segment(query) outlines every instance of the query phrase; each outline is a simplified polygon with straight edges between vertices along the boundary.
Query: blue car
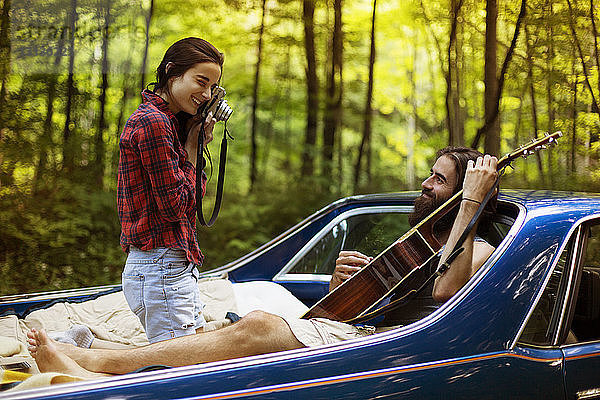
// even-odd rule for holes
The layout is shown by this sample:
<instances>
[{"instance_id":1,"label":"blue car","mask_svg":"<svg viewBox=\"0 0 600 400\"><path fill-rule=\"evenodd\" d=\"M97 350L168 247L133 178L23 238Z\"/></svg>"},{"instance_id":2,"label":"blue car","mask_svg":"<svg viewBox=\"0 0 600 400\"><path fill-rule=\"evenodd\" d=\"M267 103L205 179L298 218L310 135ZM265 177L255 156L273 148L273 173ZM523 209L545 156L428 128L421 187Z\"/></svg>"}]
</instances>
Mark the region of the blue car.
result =
<instances>
[{"instance_id":1,"label":"blue car","mask_svg":"<svg viewBox=\"0 0 600 400\"><path fill-rule=\"evenodd\" d=\"M371 336L330 345L169 369L137 373L16 392L0 393L0 398L105 399L223 399L246 398L268 399L447 398L542 398L547 399L600 398L600 196L592 194L505 190L499 194L497 215L484 238L497 249L465 286L445 304L432 304L427 290L412 299L397 316L397 327ZM339 250L352 249L371 255L377 255L409 229L407 218L418 192L352 196L334 202L248 255L205 274L209 276L227 276L231 282L271 281L283 286L310 307L328 292L328 284ZM22 318L32 310L43 308L59 300L78 301L119 290L118 285L42 294L0 297L0 315L14 314Z\"/></svg>"}]
</instances>

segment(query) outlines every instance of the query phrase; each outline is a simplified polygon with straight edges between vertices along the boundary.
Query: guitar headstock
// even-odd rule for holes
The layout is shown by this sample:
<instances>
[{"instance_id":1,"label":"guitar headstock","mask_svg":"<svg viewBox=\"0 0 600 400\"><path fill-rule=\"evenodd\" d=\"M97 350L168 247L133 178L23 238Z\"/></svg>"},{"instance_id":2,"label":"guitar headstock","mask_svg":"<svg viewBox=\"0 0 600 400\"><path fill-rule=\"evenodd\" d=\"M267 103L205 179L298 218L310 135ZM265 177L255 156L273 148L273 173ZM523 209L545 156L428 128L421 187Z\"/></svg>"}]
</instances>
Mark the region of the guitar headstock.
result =
<instances>
[{"instance_id":1,"label":"guitar headstock","mask_svg":"<svg viewBox=\"0 0 600 400\"><path fill-rule=\"evenodd\" d=\"M547 148L556 144L558 138L562 136L562 131L557 131L551 134L545 133L543 137L533 139L529 142L518 147L517 149L501 158L498 163L498 169L500 169L519 157L527 158L529 155L533 154L542 149Z\"/></svg>"}]
</instances>

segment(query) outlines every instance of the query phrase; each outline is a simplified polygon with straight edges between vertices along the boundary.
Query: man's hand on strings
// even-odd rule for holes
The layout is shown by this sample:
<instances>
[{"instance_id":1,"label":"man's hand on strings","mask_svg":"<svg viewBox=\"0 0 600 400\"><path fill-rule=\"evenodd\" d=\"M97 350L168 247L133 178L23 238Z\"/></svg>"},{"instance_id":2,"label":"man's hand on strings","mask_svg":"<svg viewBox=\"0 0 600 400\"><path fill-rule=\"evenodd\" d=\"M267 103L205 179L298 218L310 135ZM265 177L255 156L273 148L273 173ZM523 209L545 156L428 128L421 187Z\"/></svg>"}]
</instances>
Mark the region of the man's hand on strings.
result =
<instances>
[{"instance_id":1,"label":"man's hand on strings","mask_svg":"<svg viewBox=\"0 0 600 400\"><path fill-rule=\"evenodd\" d=\"M330 291L334 289L370 262L373 258L356 251L341 251L336 260L336 265L329 286Z\"/></svg>"}]
</instances>

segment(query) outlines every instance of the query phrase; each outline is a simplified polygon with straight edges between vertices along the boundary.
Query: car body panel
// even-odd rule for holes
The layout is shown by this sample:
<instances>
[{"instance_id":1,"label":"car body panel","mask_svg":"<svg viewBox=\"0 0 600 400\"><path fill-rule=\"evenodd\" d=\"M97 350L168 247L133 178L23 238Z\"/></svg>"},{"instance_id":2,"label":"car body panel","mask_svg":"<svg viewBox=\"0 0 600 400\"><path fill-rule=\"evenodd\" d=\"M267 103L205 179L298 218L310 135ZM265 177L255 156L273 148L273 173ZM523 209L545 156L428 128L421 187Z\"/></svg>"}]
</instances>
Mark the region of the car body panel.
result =
<instances>
[{"instance_id":1,"label":"car body panel","mask_svg":"<svg viewBox=\"0 0 600 400\"><path fill-rule=\"evenodd\" d=\"M329 345L171 369L126 375L105 379L40 389L11 395L16 398L94 399L101 398L213 399L246 398L276 399L291 398L357 398L398 397L415 399L448 397L459 398L571 398L592 393L600 387L600 345L598 341L573 345L531 346L518 341L556 266L578 226L600 217L600 195L538 191L501 191L500 204L511 218L512 225L494 253L458 293L435 311L417 322L364 338ZM327 292L327 279L305 275L286 280L285 266L298 252L337 217L353 209L410 205L418 193L358 196L341 200L321 210L249 255L205 274L214 275L226 274L231 281L276 280L309 305ZM33 308L46 306L57 299L49 299L50 295L0 297L0 313L15 313L22 316ZM52 297L79 300L120 289L117 285L78 291L52 293Z\"/></svg>"}]
</instances>

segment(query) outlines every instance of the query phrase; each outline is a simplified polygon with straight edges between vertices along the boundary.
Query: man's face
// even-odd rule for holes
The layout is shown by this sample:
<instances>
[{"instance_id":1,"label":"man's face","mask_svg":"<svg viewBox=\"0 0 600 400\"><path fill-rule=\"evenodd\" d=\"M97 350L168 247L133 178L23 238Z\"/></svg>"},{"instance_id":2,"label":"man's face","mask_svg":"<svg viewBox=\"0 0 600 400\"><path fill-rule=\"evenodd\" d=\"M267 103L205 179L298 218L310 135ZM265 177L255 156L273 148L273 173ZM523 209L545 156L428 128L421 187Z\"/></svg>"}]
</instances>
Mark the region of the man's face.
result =
<instances>
[{"instance_id":1,"label":"man's face","mask_svg":"<svg viewBox=\"0 0 600 400\"><path fill-rule=\"evenodd\" d=\"M422 195L415 200L415 205L414 210L409 217L409 221L413 226L421 221L435 210L452 196L457 183L457 179L454 161L448 156L442 155L435 163L431 170L431 175L422 182Z\"/></svg>"}]
</instances>

